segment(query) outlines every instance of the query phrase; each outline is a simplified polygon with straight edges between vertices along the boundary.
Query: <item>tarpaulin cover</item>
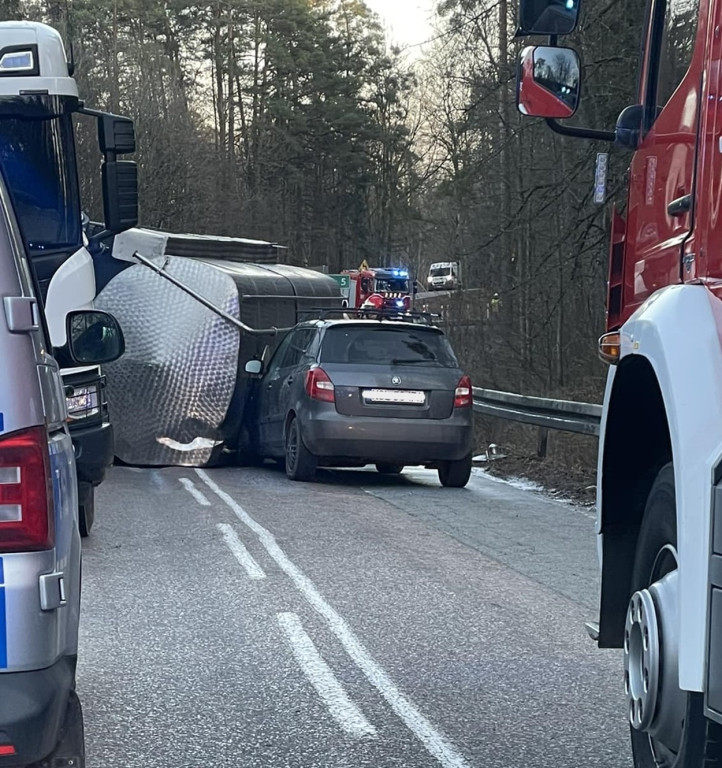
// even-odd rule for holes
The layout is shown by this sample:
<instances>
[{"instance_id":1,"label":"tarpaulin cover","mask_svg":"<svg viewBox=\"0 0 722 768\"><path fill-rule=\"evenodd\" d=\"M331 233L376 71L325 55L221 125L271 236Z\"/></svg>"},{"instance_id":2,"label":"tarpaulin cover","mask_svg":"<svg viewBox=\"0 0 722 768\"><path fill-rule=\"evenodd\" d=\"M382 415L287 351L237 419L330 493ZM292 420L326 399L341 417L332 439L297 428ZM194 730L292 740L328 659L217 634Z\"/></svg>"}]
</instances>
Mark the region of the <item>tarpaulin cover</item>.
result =
<instances>
[{"instance_id":1,"label":"tarpaulin cover","mask_svg":"<svg viewBox=\"0 0 722 768\"><path fill-rule=\"evenodd\" d=\"M104 366L111 420L114 428L116 456L128 464L206 466L223 440L221 430L236 386L240 335L233 326L145 266L135 265L114 277L96 298L95 307L112 313L119 321L125 337L126 352L119 360ZM230 278L212 267L193 260L170 257L166 270L231 315L238 316L238 291Z\"/></svg>"}]
</instances>

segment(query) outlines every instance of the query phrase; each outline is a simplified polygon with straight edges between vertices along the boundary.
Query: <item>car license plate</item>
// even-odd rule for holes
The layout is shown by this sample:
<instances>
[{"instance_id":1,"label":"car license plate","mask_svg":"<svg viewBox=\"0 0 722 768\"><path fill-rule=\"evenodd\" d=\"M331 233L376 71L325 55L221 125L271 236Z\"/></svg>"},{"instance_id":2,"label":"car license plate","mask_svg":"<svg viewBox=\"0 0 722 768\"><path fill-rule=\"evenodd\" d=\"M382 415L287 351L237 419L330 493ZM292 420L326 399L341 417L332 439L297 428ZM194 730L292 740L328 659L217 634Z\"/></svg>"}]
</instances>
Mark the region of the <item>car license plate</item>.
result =
<instances>
[{"instance_id":1,"label":"car license plate","mask_svg":"<svg viewBox=\"0 0 722 768\"><path fill-rule=\"evenodd\" d=\"M426 400L426 394L422 391L387 390L381 389L363 390L363 398L365 402L372 403L414 404L419 405L425 404Z\"/></svg>"}]
</instances>

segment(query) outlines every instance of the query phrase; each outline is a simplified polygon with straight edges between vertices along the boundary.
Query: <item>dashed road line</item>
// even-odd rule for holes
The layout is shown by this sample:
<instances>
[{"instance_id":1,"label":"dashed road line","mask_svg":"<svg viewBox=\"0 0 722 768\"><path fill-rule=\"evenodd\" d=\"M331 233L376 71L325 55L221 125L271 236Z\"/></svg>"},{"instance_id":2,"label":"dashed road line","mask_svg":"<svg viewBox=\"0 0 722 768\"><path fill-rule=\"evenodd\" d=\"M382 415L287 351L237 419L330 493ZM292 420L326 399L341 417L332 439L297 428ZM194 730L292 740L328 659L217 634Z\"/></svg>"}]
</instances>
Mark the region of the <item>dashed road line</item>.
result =
<instances>
[{"instance_id":1,"label":"dashed road line","mask_svg":"<svg viewBox=\"0 0 722 768\"><path fill-rule=\"evenodd\" d=\"M293 613L279 613L277 616L278 622L290 645L293 653L303 672L328 709L330 714L348 734L358 738L376 736L376 730L350 698L304 629L298 616Z\"/></svg>"},{"instance_id":2,"label":"dashed road line","mask_svg":"<svg viewBox=\"0 0 722 768\"><path fill-rule=\"evenodd\" d=\"M188 478L182 477L178 479L184 487L194 498L201 506L211 506L211 503L201 491L196 488L192 480Z\"/></svg>"},{"instance_id":3,"label":"dashed road line","mask_svg":"<svg viewBox=\"0 0 722 768\"><path fill-rule=\"evenodd\" d=\"M292 581L312 607L324 617L352 660L388 703L391 708L444 768L469 768L469 764L457 750L422 713L411 699L401 692L385 671L375 660L356 636L343 618L326 600L311 581L286 555L270 532L251 517L232 497L218 486L203 469L194 469L197 474L210 490L218 496L236 515L240 521L255 533L269 554Z\"/></svg>"},{"instance_id":4,"label":"dashed road line","mask_svg":"<svg viewBox=\"0 0 722 768\"><path fill-rule=\"evenodd\" d=\"M259 580L265 578L266 574L244 545L240 540L235 530L229 524L218 524L217 527L221 532L226 544L239 563L246 571L249 577L254 580Z\"/></svg>"}]
</instances>

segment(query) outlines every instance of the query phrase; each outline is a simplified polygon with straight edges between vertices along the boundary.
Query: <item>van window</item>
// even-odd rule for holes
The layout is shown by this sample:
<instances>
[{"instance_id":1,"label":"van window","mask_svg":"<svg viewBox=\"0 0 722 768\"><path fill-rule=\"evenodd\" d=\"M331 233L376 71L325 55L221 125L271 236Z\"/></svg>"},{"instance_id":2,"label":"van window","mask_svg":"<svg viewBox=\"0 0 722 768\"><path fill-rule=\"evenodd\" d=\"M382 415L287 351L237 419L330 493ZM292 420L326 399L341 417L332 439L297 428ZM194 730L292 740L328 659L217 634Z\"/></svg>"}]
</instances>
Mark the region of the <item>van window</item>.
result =
<instances>
[{"instance_id":1,"label":"van window","mask_svg":"<svg viewBox=\"0 0 722 768\"><path fill-rule=\"evenodd\" d=\"M697 28L699 9L699 0L667 0L664 12L658 61L657 106L664 106L682 81L689 68L692 58Z\"/></svg>"},{"instance_id":2,"label":"van window","mask_svg":"<svg viewBox=\"0 0 722 768\"><path fill-rule=\"evenodd\" d=\"M322 342L321 363L346 363L362 365L421 364L443 367L458 367L458 363L448 341L444 335L432 330L367 326L336 326L328 329Z\"/></svg>"}]
</instances>

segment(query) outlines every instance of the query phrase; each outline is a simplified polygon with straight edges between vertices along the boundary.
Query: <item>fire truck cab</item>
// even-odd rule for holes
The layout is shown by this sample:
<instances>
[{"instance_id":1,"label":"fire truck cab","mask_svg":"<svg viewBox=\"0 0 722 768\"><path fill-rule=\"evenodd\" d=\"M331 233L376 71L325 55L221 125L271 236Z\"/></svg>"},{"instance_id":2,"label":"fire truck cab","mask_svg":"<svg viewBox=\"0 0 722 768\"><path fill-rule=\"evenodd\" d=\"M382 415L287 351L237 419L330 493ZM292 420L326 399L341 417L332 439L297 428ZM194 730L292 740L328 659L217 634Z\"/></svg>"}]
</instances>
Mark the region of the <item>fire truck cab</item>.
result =
<instances>
[{"instance_id":1,"label":"fire truck cab","mask_svg":"<svg viewBox=\"0 0 722 768\"><path fill-rule=\"evenodd\" d=\"M353 308L359 308L373 296L381 298L382 308L387 309L406 311L410 308L411 298L409 271L401 268L370 268L364 265L358 270L346 270L342 274L349 275L351 282L349 305Z\"/></svg>"},{"instance_id":2,"label":"fire truck cab","mask_svg":"<svg viewBox=\"0 0 722 768\"><path fill-rule=\"evenodd\" d=\"M600 618L587 628L601 647L624 649L623 677L635 767L702 768L722 765L722 422L722 60L722 2L718 0L648 0L636 103L623 110L613 131L573 127L556 122L575 113L581 94L581 64L575 50L557 46L557 37L575 30L580 3L570 0L551 24L546 10L562 8L553 0L521 0L519 35L549 35L549 44L524 48L519 69L518 102L521 113L546 119L550 129L565 135L605 141L631 153L625 217L613 214L607 305L607 333L600 339L600 355L610 364L599 440L597 526L601 571Z\"/></svg>"}]
</instances>

